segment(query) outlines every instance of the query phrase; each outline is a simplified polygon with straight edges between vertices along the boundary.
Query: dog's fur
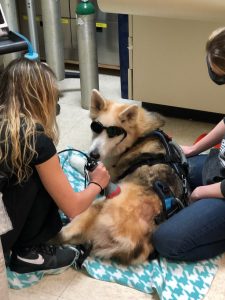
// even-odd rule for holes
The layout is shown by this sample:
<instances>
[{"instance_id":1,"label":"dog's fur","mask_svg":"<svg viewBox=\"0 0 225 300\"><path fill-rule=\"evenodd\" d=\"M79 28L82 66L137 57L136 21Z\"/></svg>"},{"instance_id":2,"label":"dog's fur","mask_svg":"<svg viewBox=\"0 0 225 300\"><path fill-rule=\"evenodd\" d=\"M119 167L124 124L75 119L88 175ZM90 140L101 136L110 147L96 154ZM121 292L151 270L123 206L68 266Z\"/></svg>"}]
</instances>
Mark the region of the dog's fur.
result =
<instances>
[{"instance_id":1,"label":"dog's fur","mask_svg":"<svg viewBox=\"0 0 225 300\"><path fill-rule=\"evenodd\" d=\"M151 166L146 165L140 167L131 174L127 176L119 182L121 193L112 199L94 204L83 213L77 217L68 225L64 227L60 234L62 242L82 243L91 242L93 246L92 253L103 258L112 258L124 264L133 264L145 261L154 250L151 241L152 234L156 227L154 219L162 210L162 206L159 197L153 190L153 182L156 180L162 180L167 182L174 194L178 197L181 195L181 187L180 180L171 167L165 164L158 164ZM154 153L165 153L164 147L158 138L148 138L132 147L138 138L156 129L161 128L164 124L164 119L158 114L150 113L136 105L124 104L104 99L97 90L93 90L91 101L90 116L92 120L100 121L105 126L116 126L123 127L127 132L127 137L121 142L123 135L109 139L105 131L98 135L93 134L93 141L89 152L99 153L101 161L105 163L111 175L111 180L116 180L119 175L130 165L136 156L143 152Z\"/></svg>"}]
</instances>

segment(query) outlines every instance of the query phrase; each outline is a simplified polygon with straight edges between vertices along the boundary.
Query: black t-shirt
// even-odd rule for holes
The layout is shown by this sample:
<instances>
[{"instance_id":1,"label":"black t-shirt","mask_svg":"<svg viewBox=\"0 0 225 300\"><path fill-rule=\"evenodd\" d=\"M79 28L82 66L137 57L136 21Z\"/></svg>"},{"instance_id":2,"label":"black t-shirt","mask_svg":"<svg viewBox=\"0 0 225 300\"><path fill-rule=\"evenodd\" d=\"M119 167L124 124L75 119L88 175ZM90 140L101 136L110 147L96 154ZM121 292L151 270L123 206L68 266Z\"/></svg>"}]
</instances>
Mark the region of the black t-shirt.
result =
<instances>
[{"instance_id":1,"label":"black t-shirt","mask_svg":"<svg viewBox=\"0 0 225 300\"><path fill-rule=\"evenodd\" d=\"M36 153L32 159L29 165L33 170L34 173L35 171L35 165L36 165L40 164L48 160L57 153L56 148L51 138L50 138L45 134L42 126L41 125L37 125L36 129L35 138L35 147ZM4 164L4 163L0 165L0 190L1 192L5 184L12 185L12 184L16 184L17 180L16 176L11 172L10 166L10 162L8 162L8 165ZM23 150L23 130L21 130L21 150ZM13 147L13 145L10 146Z\"/></svg>"},{"instance_id":2,"label":"black t-shirt","mask_svg":"<svg viewBox=\"0 0 225 300\"><path fill-rule=\"evenodd\" d=\"M56 154L56 152L57 152L54 144L52 140L44 134L43 129L39 129L37 133L36 138L35 149L37 153L38 154L34 156L31 162L31 165L34 166L42 163L46 161Z\"/></svg>"}]
</instances>

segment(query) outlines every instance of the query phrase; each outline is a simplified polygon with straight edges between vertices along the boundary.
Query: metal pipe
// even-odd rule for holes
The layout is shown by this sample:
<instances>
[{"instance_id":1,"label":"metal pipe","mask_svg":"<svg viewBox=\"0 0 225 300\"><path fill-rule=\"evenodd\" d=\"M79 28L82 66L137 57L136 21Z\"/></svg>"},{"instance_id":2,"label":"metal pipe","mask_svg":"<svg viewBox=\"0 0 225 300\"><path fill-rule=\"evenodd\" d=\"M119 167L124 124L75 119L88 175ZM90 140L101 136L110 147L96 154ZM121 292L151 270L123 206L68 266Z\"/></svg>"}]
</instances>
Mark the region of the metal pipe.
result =
<instances>
[{"instance_id":1,"label":"metal pipe","mask_svg":"<svg viewBox=\"0 0 225 300\"><path fill-rule=\"evenodd\" d=\"M64 55L63 40L63 36L61 24L61 17L60 0L41 0L42 14L43 25L44 33L45 51L46 55L46 60L48 64L54 71L58 80L62 80L65 78Z\"/></svg>"},{"instance_id":2,"label":"metal pipe","mask_svg":"<svg viewBox=\"0 0 225 300\"><path fill-rule=\"evenodd\" d=\"M28 17L28 22L30 38L30 41L32 45L34 51L38 53L39 53L39 49L38 36L36 20L36 11L35 7L34 0L26 0L27 13Z\"/></svg>"},{"instance_id":3,"label":"metal pipe","mask_svg":"<svg viewBox=\"0 0 225 300\"><path fill-rule=\"evenodd\" d=\"M5 15L6 20L8 24L9 30L16 32L18 32L18 27L19 29L18 22L16 6L16 1L14 0L1 0L1 4ZM18 58L20 55L20 53L16 52L18 53L12 53L4 55L3 58L4 66L5 66L14 59Z\"/></svg>"},{"instance_id":4,"label":"metal pipe","mask_svg":"<svg viewBox=\"0 0 225 300\"><path fill-rule=\"evenodd\" d=\"M92 89L99 89L98 65L97 58L96 33L95 9L92 3L87 0L82 0L78 5L76 9L77 17L76 21L77 25L78 54L79 58L80 79L81 89L81 106L85 109L89 109L90 105L91 93Z\"/></svg>"}]
</instances>

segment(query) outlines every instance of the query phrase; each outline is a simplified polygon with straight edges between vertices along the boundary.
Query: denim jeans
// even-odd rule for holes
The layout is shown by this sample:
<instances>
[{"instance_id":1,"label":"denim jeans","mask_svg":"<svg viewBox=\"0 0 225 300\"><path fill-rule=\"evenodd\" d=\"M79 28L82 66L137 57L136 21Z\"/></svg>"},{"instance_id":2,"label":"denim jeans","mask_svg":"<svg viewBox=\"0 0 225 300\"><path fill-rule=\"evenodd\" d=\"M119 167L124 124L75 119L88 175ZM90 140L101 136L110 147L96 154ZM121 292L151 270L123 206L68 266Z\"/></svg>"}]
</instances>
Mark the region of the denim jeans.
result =
<instances>
[{"instance_id":1,"label":"denim jeans","mask_svg":"<svg viewBox=\"0 0 225 300\"><path fill-rule=\"evenodd\" d=\"M199 200L191 204L167 220L158 227L153 235L152 243L159 254L169 259L177 260L192 261L212 258L217 255L225 252L225 199L211 198ZM199 155L188 159L189 169L189 182L192 190L196 187L202 184L202 168L207 155Z\"/></svg>"}]
</instances>

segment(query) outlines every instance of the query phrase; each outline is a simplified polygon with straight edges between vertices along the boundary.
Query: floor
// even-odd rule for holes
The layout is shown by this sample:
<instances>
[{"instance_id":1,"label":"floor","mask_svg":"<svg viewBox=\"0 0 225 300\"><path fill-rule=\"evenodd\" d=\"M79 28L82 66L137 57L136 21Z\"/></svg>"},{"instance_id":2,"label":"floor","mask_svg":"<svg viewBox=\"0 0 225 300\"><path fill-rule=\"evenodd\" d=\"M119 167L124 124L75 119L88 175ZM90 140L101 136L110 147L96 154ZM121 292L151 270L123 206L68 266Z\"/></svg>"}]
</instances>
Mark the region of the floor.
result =
<instances>
[{"instance_id":1,"label":"floor","mask_svg":"<svg viewBox=\"0 0 225 300\"><path fill-rule=\"evenodd\" d=\"M91 278L81 272L77 272L72 269L69 269L62 274L44 277L38 284L30 288L19 290L10 290L10 300L75 300L104 300L109 299L114 300L118 299L127 300L132 300L157 299L157 297L139 292L133 289L116 284L99 281ZM59 85L63 96L60 99L61 112L59 116L57 117L60 131L60 141L58 145L58 150L64 149L68 146L72 146L78 149L84 150L89 148L91 137L91 133L89 129L90 121L88 117L88 111L81 108L80 97L80 83L79 79L64 79ZM185 120L174 118L167 118L167 122L164 130L180 144L192 144L199 135L204 132L208 132L214 125L209 123L198 122L190 120ZM219 270L214 280L211 288L205 300L225 300L225 256L221 261ZM120 80L118 76L100 74L99 80L100 82L100 90L106 98L116 99L120 99Z\"/></svg>"}]
</instances>

